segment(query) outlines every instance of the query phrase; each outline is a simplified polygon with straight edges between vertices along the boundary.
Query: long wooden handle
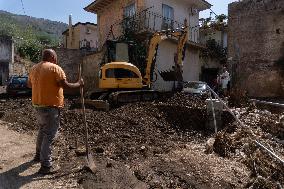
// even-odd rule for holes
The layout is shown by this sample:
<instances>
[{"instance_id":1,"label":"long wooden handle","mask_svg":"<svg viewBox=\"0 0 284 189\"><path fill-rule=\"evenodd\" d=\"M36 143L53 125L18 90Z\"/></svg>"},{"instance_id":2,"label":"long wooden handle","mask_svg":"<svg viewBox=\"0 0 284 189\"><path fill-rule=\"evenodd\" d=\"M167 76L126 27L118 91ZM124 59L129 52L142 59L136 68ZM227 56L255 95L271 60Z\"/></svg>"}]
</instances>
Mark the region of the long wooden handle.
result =
<instances>
[{"instance_id":1,"label":"long wooden handle","mask_svg":"<svg viewBox=\"0 0 284 189\"><path fill-rule=\"evenodd\" d=\"M80 86L80 94L81 98L82 110L83 117L85 128L85 142L86 152L88 155L89 151L88 138L89 138L88 129L88 128L86 116L85 102L84 95L84 91L83 86ZM79 67L79 80L83 79L82 78L82 64L80 64Z\"/></svg>"}]
</instances>

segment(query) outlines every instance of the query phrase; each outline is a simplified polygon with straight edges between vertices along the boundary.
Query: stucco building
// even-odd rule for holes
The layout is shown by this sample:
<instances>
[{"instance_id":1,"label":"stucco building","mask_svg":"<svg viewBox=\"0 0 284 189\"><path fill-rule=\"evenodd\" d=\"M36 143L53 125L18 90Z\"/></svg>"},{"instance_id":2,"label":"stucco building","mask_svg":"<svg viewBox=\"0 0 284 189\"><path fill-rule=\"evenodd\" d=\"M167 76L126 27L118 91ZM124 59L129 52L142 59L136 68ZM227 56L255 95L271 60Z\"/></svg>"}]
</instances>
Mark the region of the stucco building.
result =
<instances>
[{"instance_id":1,"label":"stucco building","mask_svg":"<svg viewBox=\"0 0 284 189\"><path fill-rule=\"evenodd\" d=\"M202 53L201 52L200 61L202 69L202 80L206 82L210 85L213 85L214 82L217 77L217 75L221 72L223 67L227 62L227 58L226 54L228 45L228 27L226 23L216 23L216 22L208 26L204 26L200 28L200 39L202 44L206 44L209 43L208 48L207 50ZM213 39L217 43L211 43ZM212 45L215 44L215 46ZM214 52L217 51L219 52Z\"/></svg>"},{"instance_id":2,"label":"stucco building","mask_svg":"<svg viewBox=\"0 0 284 189\"><path fill-rule=\"evenodd\" d=\"M206 44L206 40L207 41L211 39L214 39L218 44L224 48L227 48L228 46L228 26L225 24L218 26L206 27L200 28L200 41L202 44Z\"/></svg>"},{"instance_id":3,"label":"stucco building","mask_svg":"<svg viewBox=\"0 0 284 189\"><path fill-rule=\"evenodd\" d=\"M0 36L0 86L3 85L5 85L9 77L9 71L11 68L12 64L14 61L14 44L12 38L13 37L4 36Z\"/></svg>"},{"instance_id":4,"label":"stucco building","mask_svg":"<svg viewBox=\"0 0 284 189\"><path fill-rule=\"evenodd\" d=\"M133 0L96 0L85 8L86 11L97 14L97 18L99 33L99 46L102 47L107 40L121 36L125 27L130 27L136 31L141 36L149 36L156 31L171 29L180 28L184 25L185 18L189 24L188 33L189 31L189 37L187 43L187 49L185 53L185 58L183 64L183 77L185 81L195 80L199 80L201 71L201 67L199 59L199 49L205 47L200 43L199 28L199 12L207 9L212 6L204 0ZM159 73L171 70L174 65L174 59L177 47L177 42L173 40L165 40L160 43L157 54L157 60L155 65L154 72L157 73L157 78L152 86L154 89L162 91L171 91L176 83L172 81L165 81ZM123 24L117 24L123 22Z\"/></svg>"},{"instance_id":5,"label":"stucco building","mask_svg":"<svg viewBox=\"0 0 284 189\"><path fill-rule=\"evenodd\" d=\"M244 1L231 3L229 6L229 18L228 22L229 26L228 37L228 57L230 61L232 74L233 76L232 81L235 87L239 87L247 91L250 96L257 97L275 97L284 95L283 84L283 70L275 64L278 62L283 65L284 65L283 59L280 58L284 56L284 0L242 0Z\"/></svg>"},{"instance_id":6,"label":"stucco building","mask_svg":"<svg viewBox=\"0 0 284 189\"><path fill-rule=\"evenodd\" d=\"M63 47L69 49L81 49L85 48L91 50L97 50L98 46L98 31L97 24L92 23L88 22L84 23L79 22L74 25L72 25L72 19L70 14L69 21L69 28L62 33L63 37Z\"/></svg>"}]
</instances>

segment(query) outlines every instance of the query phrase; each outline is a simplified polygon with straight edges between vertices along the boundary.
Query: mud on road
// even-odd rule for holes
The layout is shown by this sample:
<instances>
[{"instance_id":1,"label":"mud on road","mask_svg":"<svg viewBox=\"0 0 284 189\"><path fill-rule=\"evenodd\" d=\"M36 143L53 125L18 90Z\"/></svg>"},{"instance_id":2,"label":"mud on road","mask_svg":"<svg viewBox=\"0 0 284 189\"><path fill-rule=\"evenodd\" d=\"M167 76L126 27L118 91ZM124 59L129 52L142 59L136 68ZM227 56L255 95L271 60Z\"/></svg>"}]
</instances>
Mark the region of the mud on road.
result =
<instances>
[{"instance_id":1,"label":"mud on road","mask_svg":"<svg viewBox=\"0 0 284 189\"><path fill-rule=\"evenodd\" d=\"M87 119L90 130L90 143L98 168L96 174L91 173L83 167L85 158L76 156L74 149L75 139L77 138L79 145L83 147L84 135L84 130L81 111L74 108L72 100L66 100L66 104L61 113L61 125L59 137L55 145L55 151L56 163L61 166L60 176L67 179L72 175L82 187L87 188L250 188L275 188L284 185L284 167L256 146L248 132L236 124L227 111L223 113L223 125L216 137L211 129L206 126L207 115L205 101L199 98L187 96L183 94L177 94L172 97L153 102L129 104L106 112L87 110ZM245 107L234 110L256 135L259 140L274 150L280 157L284 158L283 145L275 142L275 138L284 140L284 126L279 121L280 115L258 110L253 107ZM20 132L33 133L37 130L33 108L29 98L9 99L0 102L0 119L11 123L10 128Z\"/></svg>"}]
</instances>

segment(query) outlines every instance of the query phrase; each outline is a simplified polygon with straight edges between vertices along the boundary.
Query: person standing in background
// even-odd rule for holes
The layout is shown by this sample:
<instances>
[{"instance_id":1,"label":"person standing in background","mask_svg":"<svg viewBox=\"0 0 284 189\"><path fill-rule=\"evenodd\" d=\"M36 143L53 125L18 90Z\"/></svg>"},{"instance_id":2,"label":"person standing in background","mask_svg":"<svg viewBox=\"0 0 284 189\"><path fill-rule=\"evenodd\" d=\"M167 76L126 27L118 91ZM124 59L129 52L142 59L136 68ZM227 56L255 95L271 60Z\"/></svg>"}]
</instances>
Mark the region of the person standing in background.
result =
<instances>
[{"instance_id":1,"label":"person standing in background","mask_svg":"<svg viewBox=\"0 0 284 189\"><path fill-rule=\"evenodd\" d=\"M223 70L223 72L220 77L221 77L221 82L222 92L225 97L228 96L228 89L230 81L230 75L226 67L224 67Z\"/></svg>"}]
</instances>

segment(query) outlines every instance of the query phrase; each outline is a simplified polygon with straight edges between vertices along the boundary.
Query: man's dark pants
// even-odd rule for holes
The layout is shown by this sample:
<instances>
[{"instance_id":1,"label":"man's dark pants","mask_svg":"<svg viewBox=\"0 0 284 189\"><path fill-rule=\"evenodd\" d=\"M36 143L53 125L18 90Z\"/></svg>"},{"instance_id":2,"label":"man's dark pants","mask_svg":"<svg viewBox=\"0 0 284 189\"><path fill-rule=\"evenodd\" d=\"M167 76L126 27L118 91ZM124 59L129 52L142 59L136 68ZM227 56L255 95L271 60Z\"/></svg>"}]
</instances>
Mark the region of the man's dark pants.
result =
<instances>
[{"instance_id":1,"label":"man's dark pants","mask_svg":"<svg viewBox=\"0 0 284 189\"><path fill-rule=\"evenodd\" d=\"M39 125L39 130L37 138L36 149L36 157L40 157L41 165L47 167L51 167L52 165L52 144L55 138L58 131L58 129L60 125L60 111L58 108L48 107L37 107L36 109L38 125Z\"/></svg>"}]
</instances>

